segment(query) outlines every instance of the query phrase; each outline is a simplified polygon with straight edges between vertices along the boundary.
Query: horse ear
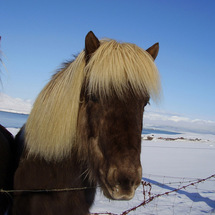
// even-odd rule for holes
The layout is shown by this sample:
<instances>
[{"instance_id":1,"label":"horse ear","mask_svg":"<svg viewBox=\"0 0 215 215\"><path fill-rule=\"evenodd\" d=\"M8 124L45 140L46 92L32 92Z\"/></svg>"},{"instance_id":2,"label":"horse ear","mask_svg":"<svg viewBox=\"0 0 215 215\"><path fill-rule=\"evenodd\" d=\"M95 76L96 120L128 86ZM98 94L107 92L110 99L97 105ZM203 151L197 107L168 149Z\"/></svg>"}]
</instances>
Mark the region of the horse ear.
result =
<instances>
[{"instance_id":1,"label":"horse ear","mask_svg":"<svg viewBox=\"0 0 215 215\"><path fill-rule=\"evenodd\" d=\"M86 36L85 41L85 53L86 61L88 61L89 60L92 53L93 53L99 48L100 44L100 43L98 39L91 30Z\"/></svg>"},{"instance_id":2,"label":"horse ear","mask_svg":"<svg viewBox=\"0 0 215 215\"><path fill-rule=\"evenodd\" d=\"M152 57L154 60L155 60L158 54L159 48L159 43L155 43L155 44L146 50Z\"/></svg>"}]
</instances>

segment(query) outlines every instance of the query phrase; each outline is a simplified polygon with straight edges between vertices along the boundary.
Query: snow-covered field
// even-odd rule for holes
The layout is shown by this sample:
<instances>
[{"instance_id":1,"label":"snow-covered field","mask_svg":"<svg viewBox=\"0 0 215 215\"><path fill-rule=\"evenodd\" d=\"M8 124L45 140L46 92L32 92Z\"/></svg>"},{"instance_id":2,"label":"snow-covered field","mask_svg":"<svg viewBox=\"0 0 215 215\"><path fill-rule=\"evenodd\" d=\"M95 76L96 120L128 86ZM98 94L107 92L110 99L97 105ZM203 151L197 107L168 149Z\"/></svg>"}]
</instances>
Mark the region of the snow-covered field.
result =
<instances>
[{"instance_id":1,"label":"snow-covered field","mask_svg":"<svg viewBox=\"0 0 215 215\"><path fill-rule=\"evenodd\" d=\"M143 170L143 182L145 186L140 185L136 192L135 197L129 201L113 201L106 199L98 187L96 198L94 205L91 209L91 213L96 214L144 214L151 215L155 214L162 215L184 215L189 214L193 215L208 214L215 214L215 176L200 183L198 181L209 177L215 174L215 122L211 121L197 120L193 120L184 117L162 113L152 112L148 111L144 116L144 126L150 128L156 128L152 125L157 125L159 129L177 128L178 134L147 134L142 136L142 150L141 159ZM0 102L0 110L4 110L16 112L21 112L28 113L32 107L29 101L25 107L25 102L18 99L14 100L3 96L4 104ZM148 200L150 202L128 213L127 210L131 209ZM19 131L15 128L8 128L14 135Z\"/></svg>"}]
</instances>

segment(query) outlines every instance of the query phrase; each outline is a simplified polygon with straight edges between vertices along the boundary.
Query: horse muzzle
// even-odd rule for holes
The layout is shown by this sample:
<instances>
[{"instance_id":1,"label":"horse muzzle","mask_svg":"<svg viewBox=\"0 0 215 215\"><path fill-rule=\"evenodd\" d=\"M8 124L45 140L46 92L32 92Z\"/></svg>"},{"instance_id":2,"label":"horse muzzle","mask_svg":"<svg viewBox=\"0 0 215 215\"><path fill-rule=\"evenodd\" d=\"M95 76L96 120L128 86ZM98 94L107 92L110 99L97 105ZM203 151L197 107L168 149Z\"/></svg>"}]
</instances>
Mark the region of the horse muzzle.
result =
<instances>
[{"instance_id":1,"label":"horse muzzle","mask_svg":"<svg viewBox=\"0 0 215 215\"><path fill-rule=\"evenodd\" d=\"M110 168L106 177L102 177L102 188L105 196L110 199L117 200L130 200L134 197L136 188L138 187L141 181L142 174L142 170L141 166L137 168L123 168L119 169L115 167Z\"/></svg>"}]
</instances>

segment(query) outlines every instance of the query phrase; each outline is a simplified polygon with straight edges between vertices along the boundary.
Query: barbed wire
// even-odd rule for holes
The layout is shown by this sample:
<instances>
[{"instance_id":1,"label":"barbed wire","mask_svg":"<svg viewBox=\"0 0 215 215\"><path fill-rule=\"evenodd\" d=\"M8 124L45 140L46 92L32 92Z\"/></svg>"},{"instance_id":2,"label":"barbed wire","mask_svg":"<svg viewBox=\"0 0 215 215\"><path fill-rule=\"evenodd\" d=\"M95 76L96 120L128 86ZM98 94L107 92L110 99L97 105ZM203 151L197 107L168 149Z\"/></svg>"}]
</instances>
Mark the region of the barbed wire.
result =
<instances>
[{"instance_id":1,"label":"barbed wire","mask_svg":"<svg viewBox=\"0 0 215 215\"><path fill-rule=\"evenodd\" d=\"M202 179L194 179L194 180L189 182L189 184L181 186L179 184L179 187L169 191L157 194L152 195L151 191L152 187L151 183L142 181L143 191L143 196L144 200L140 203L139 204L124 211L119 214L109 212L99 213L91 213L91 215L103 215L101 214L109 215L126 215L132 212L132 211L136 211L139 208L145 206L154 200L163 196L167 196L173 193L176 193L181 190L184 190L189 187L198 185L198 184L203 182L208 181L213 178L214 180L215 178L215 174L214 174L210 176ZM187 183L182 181L183 182L179 182L180 184L185 183ZM148 191L144 190L147 188L145 187L148 187ZM162 182L157 184L161 184L162 186ZM190 211L192 207L191 205L190 209ZM156 185L156 182L155 184L152 185ZM148 197L148 198L145 197L149 196ZM163 177L165 177L164 175Z\"/></svg>"},{"instance_id":2,"label":"barbed wire","mask_svg":"<svg viewBox=\"0 0 215 215\"><path fill-rule=\"evenodd\" d=\"M62 188L56 189L58 188L50 189L40 189L24 190L8 190L0 189L0 193L35 193L50 192L59 192L72 191L76 191L90 189L97 188L98 186L96 187L88 187L72 188Z\"/></svg>"}]
</instances>

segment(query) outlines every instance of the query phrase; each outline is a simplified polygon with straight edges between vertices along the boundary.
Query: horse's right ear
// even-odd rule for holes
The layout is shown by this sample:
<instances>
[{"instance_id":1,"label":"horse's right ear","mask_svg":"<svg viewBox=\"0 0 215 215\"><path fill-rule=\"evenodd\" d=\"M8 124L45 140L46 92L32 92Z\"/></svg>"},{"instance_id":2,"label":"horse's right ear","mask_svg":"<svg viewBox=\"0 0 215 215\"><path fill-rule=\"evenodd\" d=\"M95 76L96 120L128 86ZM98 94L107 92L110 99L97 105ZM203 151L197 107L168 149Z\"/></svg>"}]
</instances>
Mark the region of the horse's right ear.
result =
<instances>
[{"instance_id":1,"label":"horse's right ear","mask_svg":"<svg viewBox=\"0 0 215 215\"><path fill-rule=\"evenodd\" d=\"M90 58L91 54L92 54L99 48L100 44L99 40L98 39L91 30L86 36L85 41L85 53L86 63Z\"/></svg>"}]
</instances>

